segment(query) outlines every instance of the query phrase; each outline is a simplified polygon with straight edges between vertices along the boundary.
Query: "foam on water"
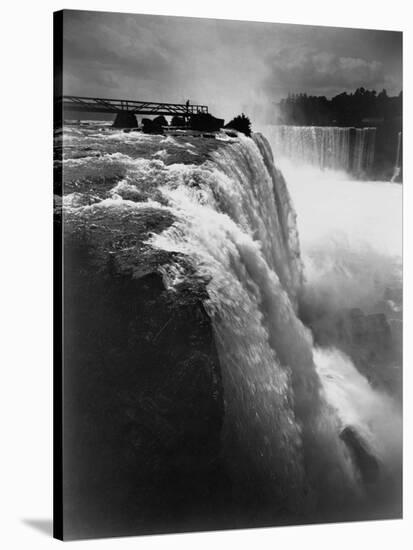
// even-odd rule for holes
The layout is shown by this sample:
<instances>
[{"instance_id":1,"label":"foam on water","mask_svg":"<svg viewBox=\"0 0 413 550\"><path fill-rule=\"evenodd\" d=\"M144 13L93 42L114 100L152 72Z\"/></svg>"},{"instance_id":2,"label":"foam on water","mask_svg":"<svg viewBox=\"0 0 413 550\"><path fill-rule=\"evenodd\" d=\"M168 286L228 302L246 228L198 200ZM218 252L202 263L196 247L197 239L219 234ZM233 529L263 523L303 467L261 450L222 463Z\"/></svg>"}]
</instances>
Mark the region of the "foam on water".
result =
<instances>
[{"instance_id":1,"label":"foam on water","mask_svg":"<svg viewBox=\"0 0 413 550\"><path fill-rule=\"evenodd\" d=\"M369 444L389 471L396 470L400 460L400 422L390 397L372 388L347 357L336 350L314 348L312 333L298 317L301 294L312 289L316 300L323 300L331 280L330 295L347 301L352 291L360 287L360 274L364 273L366 292L361 293L368 305L377 298L377 285L371 285L371 266L376 265L378 273L384 269L383 289L394 274L394 264L400 251L397 216L401 198L393 188L351 181L342 174L300 172L284 164L286 179L274 164L270 145L262 135L254 135L253 139L243 137L224 143L209 152L201 164L168 163L164 156L155 155L157 151L177 149L176 140L150 137L146 144L154 149L152 157L132 159L128 153L116 158L119 173L102 202L81 207L87 214L87 209L106 208L127 210L143 206L168 210L175 221L168 229L151 237L148 242L152 247L177 253L163 272L164 280L171 291L187 277L196 277L205 281L208 297L204 305L211 318L221 363L225 403L223 449L239 500L254 499L291 518L339 518L344 509L349 513L366 498L350 453L340 436L343 426L351 424ZM88 159L84 164L88 177L113 159ZM390 440L382 428L380 409L385 412L395 428ZM192 263L194 272L188 274L182 256ZM297 211L302 250L301 254L293 201ZM66 198L67 208L73 208L78 197ZM122 135L126 147L129 134Z\"/></svg>"},{"instance_id":2,"label":"foam on water","mask_svg":"<svg viewBox=\"0 0 413 550\"><path fill-rule=\"evenodd\" d=\"M345 499L348 491L356 493L354 475L346 449L339 437L339 421L332 414L321 393L321 385L313 362L311 334L298 319L296 312L296 296L301 284L301 268L297 235L294 222L294 213L284 179L278 171L269 171L267 166L273 166L270 151L263 137L257 136L254 141L243 138L236 144L216 152L207 166L211 171L209 177L198 180L196 188L180 184L161 188L178 221L169 229L151 239L152 246L181 253L193 260L198 274L206 279L209 298L206 306L213 322L222 365L226 406L225 429L225 447L232 474L237 477L236 485L251 494L259 486L260 498L279 503L281 499L285 508L300 513L311 503L316 491L319 500L340 488ZM331 477L325 475L326 468L330 471Z\"/></svg>"}]
</instances>

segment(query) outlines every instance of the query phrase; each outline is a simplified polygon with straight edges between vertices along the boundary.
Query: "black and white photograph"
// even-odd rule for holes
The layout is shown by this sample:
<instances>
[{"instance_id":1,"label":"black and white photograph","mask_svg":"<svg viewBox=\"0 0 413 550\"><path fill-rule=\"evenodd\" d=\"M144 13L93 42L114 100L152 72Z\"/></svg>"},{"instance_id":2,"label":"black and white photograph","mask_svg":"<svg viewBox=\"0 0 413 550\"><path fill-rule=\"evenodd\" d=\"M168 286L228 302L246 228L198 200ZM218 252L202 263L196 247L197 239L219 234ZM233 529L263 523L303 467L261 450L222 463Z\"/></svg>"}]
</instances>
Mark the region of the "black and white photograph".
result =
<instances>
[{"instance_id":1,"label":"black and white photograph","mask_svg":"<svg viewBox=\"0 0 413 550\"><path fill-rule=\"evenodd\" d=\"M403 133L402 32L123 13L64 10L54 13L54 138L55 354L55 537L77 539L402 518L402 237Z\"/></svg>"}]
</instances>

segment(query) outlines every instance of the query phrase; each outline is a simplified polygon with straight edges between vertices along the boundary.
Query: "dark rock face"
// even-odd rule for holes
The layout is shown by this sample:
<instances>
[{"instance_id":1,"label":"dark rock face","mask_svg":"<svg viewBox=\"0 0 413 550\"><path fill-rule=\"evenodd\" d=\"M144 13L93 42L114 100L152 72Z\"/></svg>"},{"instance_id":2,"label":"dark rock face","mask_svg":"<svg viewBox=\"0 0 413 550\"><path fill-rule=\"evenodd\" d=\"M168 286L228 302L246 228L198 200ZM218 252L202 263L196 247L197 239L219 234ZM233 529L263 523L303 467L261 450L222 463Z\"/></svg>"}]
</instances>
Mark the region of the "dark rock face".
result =
<instances>
[{"instance_id":1,"label":"dark rock face","mask_svg":"<svg viewBox=\"0 0 413 550\"><path fill-rule=\"evenodd\" d=\"M135 114L132 113L127 111L120 111L116 116L114 123L113 122L113 127L120 128L136 128L138 125L137 120Z\"/></svg>"},{"instance_id":2,"label":"dark rock face","mask_svg":"<svg viewBox=\"0 0 413 550\"><path fill-rule=\"evenodd\" d=\"M155 251L142 244L149 231L159 232L172 222L169 215L155 212L121 215L97 210L86 218L67 215L65 226L64 320L65 334L64 360L65 414L64 444L65 448L64 488L68 521L65 536L88 537L134 533L164 532L216 527L226 520L219 512L229 494L229 482L220 456L223 413L223 393L218 359L210 320L204 309L205 286L186 282L174 293L165 288L160 270L168 261L168 253Z\"/></svg>"},{"instance_id":3,"label":"dark rock face","mask_svg":"<svg viewBox=\"0 0 413 550\"><path fill-rule=\"evenodd\" d=\"M175 115L174 117L173 115L171 122L171 126L185 126L185 121L184 117L179 116Z\"/></svg>"},{"instance_id":4,"label":"dark rock face","mask_svg":"<svg viewBox=\"0 0 413 550\"><path fill-rule=\"evenodd\" d=\"M374 387L379 387L393 394L401 394L401 380L388 365L397 365L402 360L398 355L398 342L395 342L390 325L384 313L365 314L360 308L352 308L334 312L314 311L301 304L300 314L303 320L311 329L317 344L326 347L332 345L340 349L349 356L360 371Z\"/></svg>"},{"instance_id":5,"label":"dark rock face","mask_svg":"<svg viewBox=\"0 0 413 550\"><path fill-rule=\"evenodd\" d=\"M199 113L191 116L190 119L190 127L192 130L207 131L216 131L220 129L224 126L224 120L213 117L210 113Z\"/></svg>"},{"instance_id":6,"label":"dark rock face","mask_svg":"<svg viewBox=\"0 0 413 550\"><path fill-rule=\"evenodd\" d=\"M402 130L401 119L396 119L383 122L377 126L376 132L375 155L373 170L373 176L384 179L388 181L392 178L397 158L398 140L399 139L398 134ZM402 182L402 168L397 181ZM400 167L402 167L402 160L400 157Z\"/></svg>"},{"instance_id":7,"label":"dark rock face","mask_svg":"<svg viewBox=\"0 0 413 550\"><path fill-rule=\"evenodd\" d=\"M344 428L340 434L340 438L344 441L349 449L356 467L359 471L362 479L367 484L376 482L380 473L379 463L368 448L368 447L361 437L354 428L347 426L349 427Z\"/></svg>"},{"instance_id":8,"label":"dark rock face","mask_svg":"<svg viewBox=\"0 0 413 550\"><path fill-rule=\"evenodd\" d=\"M164 116L158 116L152 120L146 118L142 119L143 132L150 134L163 134L163 127L168 126L168 122Z\"/></svg>"}]
</instances>

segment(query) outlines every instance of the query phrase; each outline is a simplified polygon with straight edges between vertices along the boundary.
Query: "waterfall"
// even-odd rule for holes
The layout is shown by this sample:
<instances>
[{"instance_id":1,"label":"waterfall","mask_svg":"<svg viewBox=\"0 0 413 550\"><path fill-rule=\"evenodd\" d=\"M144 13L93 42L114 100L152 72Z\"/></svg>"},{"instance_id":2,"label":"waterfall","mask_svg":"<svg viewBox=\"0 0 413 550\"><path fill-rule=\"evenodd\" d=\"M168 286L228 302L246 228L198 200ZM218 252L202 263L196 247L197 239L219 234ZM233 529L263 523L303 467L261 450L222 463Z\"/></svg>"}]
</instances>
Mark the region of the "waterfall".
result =
<instances>
[{"instance_id":1,"label":"waterfall","mask_svg":"<svg viewBox=\"0 0 413 550\"><path fill-rule=\"evenodd\" d=\"M274 154L278 157L285 157L298 164L309 165L322 169L341 170L357 176L368 174L373 166L375 145L375 128L354 128L332 127L274 125L263 128L263 132L268 136L274 149Z\"/></svg>"},{"instance_id":2,"label":"waterfall","mask_svg":"<svg viewBox=\"0 0 413 550\"><path fill-rule=\"evenodd\" d=\"M374 159L375 136L376 128L358 128L354 129L348 128L347 131L355 131L355 139L351 169L351 173L358 177L369 173L372 167Z\"/></svg>"},{"instance_id":3,"label":"waterfall","mask_svg":"<svg viewBox=\"0 0 413 550\"><path fill-rule=\"evenodd\" d=\"M402 144L402 132L398 132L398 137L397 150L395 164L392 179L391 177L391 182L394 182L398 180L400 176L401 168L401 154Z\"/></svg>"},{"instance_id":4,"label":"waterfall","mask_svg":"<svg viewBox=\"0 0 413 550\"><path fill-rule=\"evenodd\" d=\"M386 224L371 223L364 206L372 204L372 184L353 181L343 186L340 180L331 181L331 172L318 170L320 166L366 167L374 133L359 130L352 139L346 129L272 127L275 151L282 145L300 161L316 163L311 170L306 166L287 173L289 186L274 161L271 147L263 134L187 142L171 138L118 133L102 134L88 133L87 156L65 160L66 178L78 182L80 175L88 181L105 173L106 191L81 194L82 186L64 197L64 206L76 215L98 210L104 218L106 210L122 218L128 211L167 214L172 224L148 238L144 245L170 252L168 263L158 268L170 293L177 288L205 285L204 306L211 320L221 368L225 408L221 450L232 482L232 493L241 510L254 510L263 519L292 522L338 520L370 513L375 499L384 506L386 490L375 477L377 470L393 480L399 470L400 417L391 398L374 389L348 356L331 345L321 348L303 319L303 304L312 311L323 334L334 331L329 317L323 318L325 309L345 307L351 297L358 306L375 295L385 266L381 258L361 252L364 262L360 267L357 254L340 249L337 257L326 248L309 263L306 241L326 223L326 230L343 222L366 236L374 228L386 230ZM397 200L398 186L380 186L378 192L387 209ZM95 140L106 153L95 157L89 151ZM376 277L367 268L371 256L378 265ZM357 227L357 205L363 205L362 227ZM302 213L298 221L289 192ZM374 233L371 238L382 246L386 239ZM300 246L297 223L303 232ZM351 155L352 142L359 153ZM366 471L365 463L370 464L373 473ZM371 478L377 484L371 494ZM386 419L391 429L382 430Z\"/></svg>"},{"instance_id":5,"label":"waterfall","mask_svg":"<svg viewBox=\"0 0 413 550\"><path fill-rule=\"evenodd\" d=\"M203 168L208 168L208 176L192 185L168 182L161 189L177 220L170 228L150 239L151 246L177 253L177 259L163 274L170 289L188 276L179 256L191 259L197 275L207 281L208 299L205 306L212 320L222 366L226 410L223 445L239 499L252 498L288 512L289 516L323 510L324 517L328 517L330 504L335 501L334 512L350 498L358 499L357 477L347 448L339 435L344 423L329 404L314 360L312 336L297 315L296 301L302 282L302 270L294 212L284 178L274 165L270 148L264 136L254 134L254 139L239 137L237 141L215 151Z\"/></svg>"}]
</instances>

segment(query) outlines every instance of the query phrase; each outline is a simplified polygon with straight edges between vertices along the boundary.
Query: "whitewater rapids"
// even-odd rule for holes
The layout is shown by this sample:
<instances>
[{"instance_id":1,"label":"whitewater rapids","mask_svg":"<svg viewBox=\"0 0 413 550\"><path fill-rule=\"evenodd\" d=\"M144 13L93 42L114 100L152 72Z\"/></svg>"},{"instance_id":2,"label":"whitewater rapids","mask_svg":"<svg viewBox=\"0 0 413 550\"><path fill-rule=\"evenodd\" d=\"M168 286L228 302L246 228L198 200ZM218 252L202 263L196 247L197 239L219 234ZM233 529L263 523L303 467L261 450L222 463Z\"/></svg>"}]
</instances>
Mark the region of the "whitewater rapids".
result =
<instances>
[{"instance_id":1,"label":"whitewater rapids","mask_svg":"<svg viewBox=\"0 0 413 550\"><path fill-rule=\"evenodd\" d=\"M275 165L270 145L263 134L224 140L195 162L196 148L193 143L182 144L177 139L115 133L104 135L89 133L91 157L65 160L66 169L75 173L86 170L120 174L117 184L109 187L105 196L89 196L86 203L81 193L74 192L64 198L64 207L72 211L145 208L168 210L175 222L160 234L153 234L146 243L154 248L176 253L172 262L163 271L164 282L170 290L187 278L195 277L205 282L208 296L204 304L212 322L222 370L225 405L223 451L239 502L246 505L254 501L258 510L266 509L275 523L349 519L360 519L371 514L394 513L386 502L372 503L372 488L365 485L353 452L340 435L347 426L354 429L383 472L374 489L375 498L385 499L385 487L397 485L400 470L401 428L400 412L392 397L371 386L346 354L332 346L324 347L315 344L312 332L299 315L302 301L310 308L325 296L336 310L350 299L349 307L363 299L369 309L378 287L356 291L358 285L347 276L349 265L337 270L342 249L330 257L324 239L331 221L340 224L333 210L337 205L317 178L315 185L293 170L281 172ZM378 250L371 245L379 240L373 215L367 237L370 254L382 266L383 249ZM384 240L386 258L390 257L389 274L398 253L399 239L389 237ZM369 263L365 261L352 273L369 279ZM149 158L134 158L131 152L138 148L152 151ZM383 410L392 435L382 428ZM92 154L103 142L105 154L97 156ZM325 217L322 202L326 198L330 217ZM378 283L380 292L387 285L387 279ZM185 164L181 159L180 149L185 151ZM333 281L328 273L340 273ZM71 140L84 139L72 133ZM355 294L346 293L350 287Z\"/></svg>"}]
</instances>

